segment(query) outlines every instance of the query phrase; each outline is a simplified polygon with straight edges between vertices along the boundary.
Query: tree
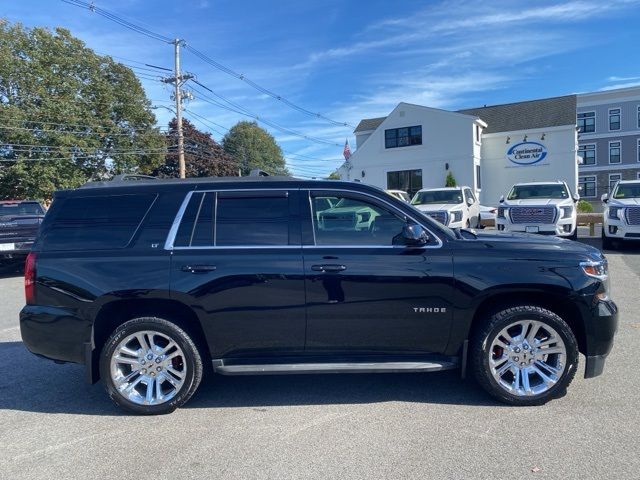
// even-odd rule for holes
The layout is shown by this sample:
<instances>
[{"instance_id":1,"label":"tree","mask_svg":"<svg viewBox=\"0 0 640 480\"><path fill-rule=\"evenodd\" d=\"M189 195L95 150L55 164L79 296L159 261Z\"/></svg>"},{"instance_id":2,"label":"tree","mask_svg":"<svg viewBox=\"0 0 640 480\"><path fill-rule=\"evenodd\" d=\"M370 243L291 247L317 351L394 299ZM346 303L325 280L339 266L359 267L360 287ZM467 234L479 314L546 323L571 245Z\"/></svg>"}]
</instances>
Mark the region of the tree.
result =
<instances>
[{"instance_id":1,"label":"tree","mask_svg":"<svg viewBox=\"0 0 640 480\"><path fill-rule=\"evenodd\" d=\"M210 133L206 133L199 130L190 122L186 118L183 122L183 129L186 171L186 177L233 176L238 174L239 164L229 155L223 149L212 137ZM169 152L166 156L165 163L154 171L155 175L167 177L179 177L177 139L177 121L174 117L169 124L169 128L166 137Z\"/></svg>"},{"instance_id":2,"label":"tree","mask_svg":"<svg viewBox=\"0 0 640 480\"><path fill-rule=\"evenodd\" d=\"M19 24L12 25L0 18L0 138L0 198L50 198L54 190L76 187L88 180L103 178L113 173L137 172L149 173L163 160L166 147L164 137L154 125L155 119L141 84L130 69L104 56L97 55L67 30L59 28L53 32L42 28L28 29Z\"/></svg>"},{"instance_id":3,"label":"tree","mask_svg":"<svg viewBox=\"0 0 640 480\"><path fill-rule=\"evenodd\" d=\"M445 183L445 187L456 187L457 185L456 180L451 171L449 171L446 177Z\"/></svg>"},{"instance_id":4,"label":"tree","mask_svg":"<svg viewBox=\"0 0 640 480\"><path fill-rule=\"evenodd\" d=\"M577 209L578 213L592 213L594 210L592 204L585 200L582 199L577 202Z\"/></svg>"},{"instance_id":5,"label":"tree","mask_svg":"<svg viewBox=\"0 0 640 480\"><path fill-rule=\"evenodd\" d=\"M240 166L243 175L248 175L251 170L260 169L272 175L289 175L281 149L272 136L255 122L241 121L231 128L224 138L222 144L225 152L235 159Z\"/></svg>"},{"instance_id":6,"label":"tree","mask_svg":"<svg viewBox=\"0 0 640 480\"><path fill-rule=\"evenodd\" d=\"M337 171L333 171L327 178L329 180L340 180L341 178L338 172Z\"/></svg>"}]
</instances>

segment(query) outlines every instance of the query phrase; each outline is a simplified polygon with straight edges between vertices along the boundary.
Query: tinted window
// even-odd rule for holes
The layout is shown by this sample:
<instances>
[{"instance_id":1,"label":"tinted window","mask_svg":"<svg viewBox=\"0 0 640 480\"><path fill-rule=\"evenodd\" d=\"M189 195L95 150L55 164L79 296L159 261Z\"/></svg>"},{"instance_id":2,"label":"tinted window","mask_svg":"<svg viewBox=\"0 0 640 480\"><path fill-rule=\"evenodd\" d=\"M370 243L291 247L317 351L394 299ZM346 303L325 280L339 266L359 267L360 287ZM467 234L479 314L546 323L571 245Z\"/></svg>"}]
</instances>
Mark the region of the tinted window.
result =
<instances>
[{"instance_id":1,"label":"tinted window","mask_svg":"<svg viewBox=\"0 0 640 480\"><path fill-rule=\"evenodd\" d=\"M624 184L619 184L615 192L614 193L613 197L617 199L630 198L636 198L640 197L640 183L628 183Z\"/></svg>"},{"instance_id":2,"label":"tinted window","mask_svg":"<svg viewBox=\"0 0 640 480\"><path fill-rule=\"evenodd\" d=\"M19 203L0 204L0 216L9 215L43 215L44 211L40 204L33 202L23 202Z\"/></svg>"},{"instance_id":3,"label":"tinted window","mask_svg":"<svg viewBox=\"0 0 640 480\"><path fill-rule=\"evenodd\" d=\"M317 245L332 245L336 246L345 245L349 246L372 245L390 246L401 243L399 237L406 222L387 209L376 204L350 196L340 196L335 206L329 209L319 212L314 209L313 216L315 239Z\"/></svg>"},{"instance_id":4,"label":"tinted window","mask_svg":"<svg viewBox=\"0 0 640 480\"><path fill-rule=\"evenodd\" d=\"M208 193L196 193L192 195L185 211L179 228L174 241L175 246L214 246L214 217L215 193L210 192Z\"/></svg>"},{"instance_id":5,"label":"tinted window","mask_svg":"<svg viewBox=\"0 0 640 480\"><path fill-rule=\"evenodd\" d=\"M46 231L44 245L47 250L81 250L123 248L130 242L137 229L156 197L156 194L133 194L131 195L110 195L90 197L77 197L65 199L61 209L57 209L57 214Z\"/></svg>"},{"instance_id":6,"label":"tinted window","mask_svg":"<svg viewBox=\"0 0 640 480\"><path fill-rule=\"evenodd\" d=\"M259 246L272 245L277 246L288 245L288 234L289 216L288 199L285 195L276 197L260 196L250 196L242 197L233 195L227 196L221 193L218 196L216 215L216 246Z\"/></svg>"}]
</instances>

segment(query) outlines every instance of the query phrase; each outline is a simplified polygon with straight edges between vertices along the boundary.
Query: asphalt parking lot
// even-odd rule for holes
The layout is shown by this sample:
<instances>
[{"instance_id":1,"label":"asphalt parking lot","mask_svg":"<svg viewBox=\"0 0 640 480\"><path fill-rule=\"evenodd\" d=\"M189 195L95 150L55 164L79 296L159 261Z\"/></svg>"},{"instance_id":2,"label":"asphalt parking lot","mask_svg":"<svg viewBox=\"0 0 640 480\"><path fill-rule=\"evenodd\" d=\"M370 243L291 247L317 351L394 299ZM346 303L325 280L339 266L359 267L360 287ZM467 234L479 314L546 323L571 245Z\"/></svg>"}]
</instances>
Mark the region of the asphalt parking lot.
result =
<instances>
[{"instance_id":1,"label":"asphalt parking lot","mask_svg":"<svg viewBox=\"0 0 640 480\"><path fill-rule=\"evenodd\" d=\"M19 270L5 270L0 279L0 479L97 478L254 478L258 479L453 478L495 479L510 478L640 479L640 377L636 360L640 336L637 297L640 280L640 247L607 253L612 277L612 294L622 311L617 339L602 376L588 381L577 376L566 396L543 407L511 408L493 402L473 382L460 380L457 371L427 374L242 377L215 377L208 380L188 405L168 417L128 417L111 404L100 385L90 386L83 383L83 367L75 365L57 365L29 354L21 343L17 317L23 302L22 280Z\"/></svg>"}]
</instances>

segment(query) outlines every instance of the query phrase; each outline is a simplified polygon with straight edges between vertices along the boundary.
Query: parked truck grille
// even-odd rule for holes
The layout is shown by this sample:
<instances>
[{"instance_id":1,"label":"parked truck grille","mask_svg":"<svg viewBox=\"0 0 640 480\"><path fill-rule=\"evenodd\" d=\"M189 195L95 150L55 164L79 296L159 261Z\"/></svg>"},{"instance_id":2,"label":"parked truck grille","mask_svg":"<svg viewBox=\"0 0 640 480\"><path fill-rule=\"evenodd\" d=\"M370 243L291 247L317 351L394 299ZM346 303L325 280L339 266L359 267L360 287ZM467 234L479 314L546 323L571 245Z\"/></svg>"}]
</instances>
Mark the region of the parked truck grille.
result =
<instances>
[{"instance_id":1,"label":"parked truck grille","mask_svg":"<svg viewBox=\"0 0 640 480\"><path fill-rule=\"evenodd\" d=\"M555 207L511 207L509 212L511 219L514 224L534 223L537 224L550 224L554 223L556 212Z\"/></svg>"},{"instance_id":2,"label":"parked truck grille","mask_svg":"<svg viewBox=\"0 0 640 480\"><path fill-rule=\"evenodd\" d=\"M626 210L626 219L628 224L631 225L640 225L640 207L628 207Z\"/></svg>"},{"instance_id":3,"label":"parked truck grille","mask_svg":"<svg viewBox=\"0 0 640 480\"><path fill-rule=\"evenodd\" d=\"M431 212L426 212L428 216L437 221L441 223L446 225L447 219L447 213L444 211L433 211Z\"/></svg>"}]
</instances>

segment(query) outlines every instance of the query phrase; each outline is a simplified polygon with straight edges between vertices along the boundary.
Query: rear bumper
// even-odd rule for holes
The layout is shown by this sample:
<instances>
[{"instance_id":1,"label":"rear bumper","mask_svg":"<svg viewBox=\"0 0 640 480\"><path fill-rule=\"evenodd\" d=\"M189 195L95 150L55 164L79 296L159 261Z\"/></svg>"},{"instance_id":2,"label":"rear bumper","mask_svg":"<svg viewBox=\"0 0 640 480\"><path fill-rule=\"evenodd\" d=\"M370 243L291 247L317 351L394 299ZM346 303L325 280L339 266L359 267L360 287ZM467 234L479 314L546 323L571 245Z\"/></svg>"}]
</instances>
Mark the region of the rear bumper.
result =
<instances>
[{"instance_id":1,"label":"rear bumper","mask_svg":"<svg viewBox=\"0 0 640 480\"><path fill-rule=\"evenodd\" d=\"M64 308L33 305L26 305L20 313L20 327L22 339L28 350L36 355L57 361L79 363L85 363L85 342L91 342L91 324L77 317L74 311Z\"/></svg>"},{"instance_id":2,"label":"rear bumper","mask_svg":"<svg viewBox=\"0 0 640 480\"><path fill-rule=\"evenodd\" d=\"M33 239L27 240L22 240L10 241L7 239L2 239L0 242L0 259L8 259L24 257L29 253L33 245L34 241Z\"/></svg>"},{"instance_id":3,"label":"rear bumper","mask_svg":"<svg viewBox=\"0 0 640 480\"><path fill-rule=\"evenodd\" d=\"M605 361L613 346L614 339L618 326L618 309L616 305L613 301L608 300L604 301L599 301L591 310L585 322L585 329L586 351L584 352L586 357L585 374L585 378L592 378L598 376L603 372Z\"/></svg>"}]
</instances>

